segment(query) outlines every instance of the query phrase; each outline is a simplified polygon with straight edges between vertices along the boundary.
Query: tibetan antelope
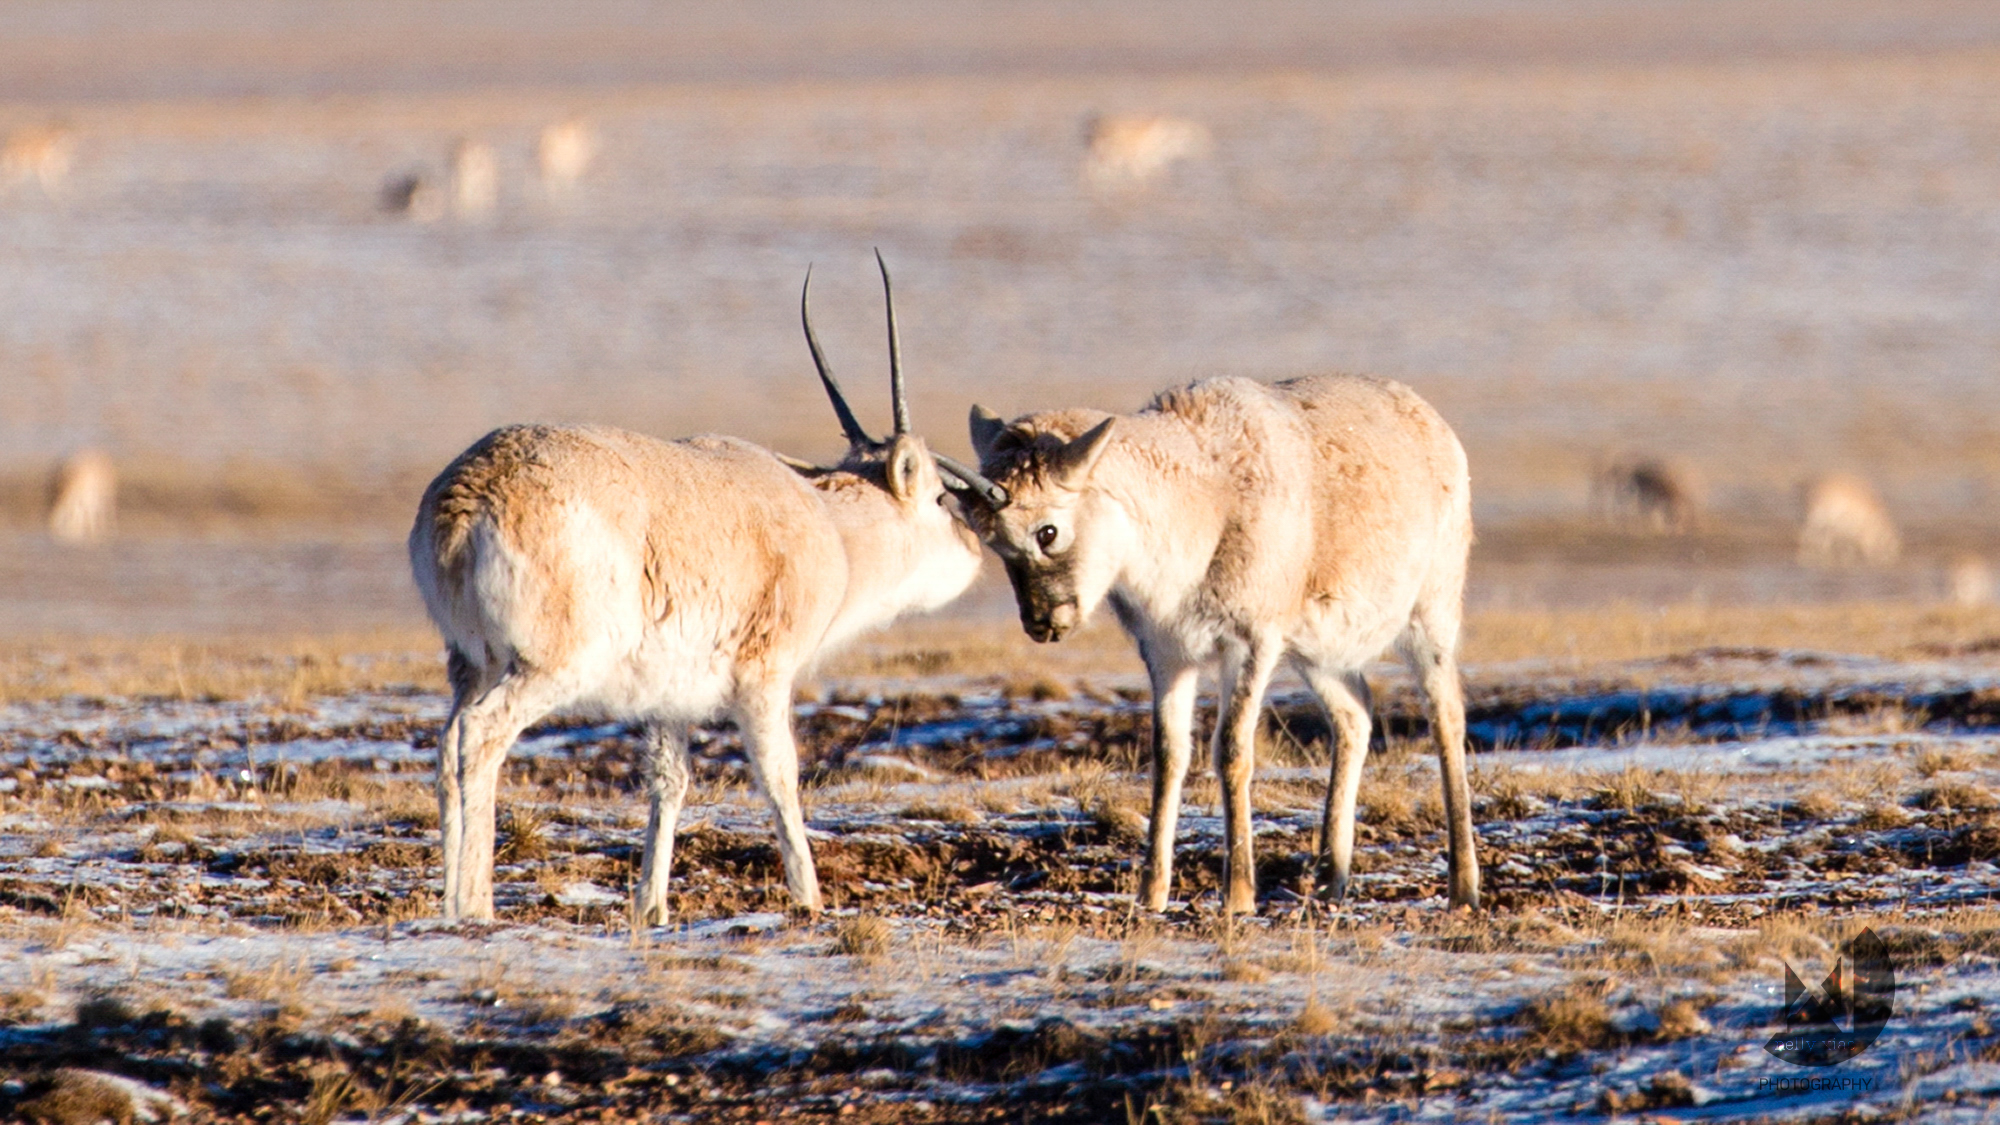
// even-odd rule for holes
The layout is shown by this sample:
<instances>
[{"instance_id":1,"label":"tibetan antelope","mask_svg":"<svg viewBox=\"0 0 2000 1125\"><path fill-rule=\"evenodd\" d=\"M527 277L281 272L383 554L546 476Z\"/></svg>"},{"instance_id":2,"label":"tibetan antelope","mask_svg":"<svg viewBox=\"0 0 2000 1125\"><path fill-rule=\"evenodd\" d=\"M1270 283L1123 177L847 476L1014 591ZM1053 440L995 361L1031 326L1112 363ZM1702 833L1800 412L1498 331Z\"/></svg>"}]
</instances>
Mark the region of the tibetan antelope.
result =
<instances>
[{"instance_id":1,"label":"tibetan antelope","mask_svg":"<svg viewBox=\"0 0 2000 1125\"><path fill-rule=\"evenodd\" d=\"M572 188L585 173L597 150L596 138L588 123L581 119L572 119L546 125L540 132L536 149L537 168L544 185L552 190L560 191Z\"/></svg>"},{"instance_id":2,"label":"tibetan antelope","mask_svg":"<svg viewBox=\"0 0 2000 1125\"><path fill-rule=\"evenodd\" d=\"M1993 567L1982 556L1964 552L1952 558L1945 570L1946 595L1953 604L1964 607L1977 607L1993 604L1996 594L1996 581Z\"/></svg>"},{"instance_id":3,"label":"tibetan antelope","mask_svg":"<svg viewBox=\"0 0 2000 1125\"><path fill-rule=\"evenodd\" d=\"M478 221L489 217L495 208L498 192L498 176L497 163L492 146L480 141L462 140L454 148L450 158L449 171L451 205L454 216L463 220Z\"/></svg>"},{"instance_id":4,"label":"tibetan antelope","mask_svg":"<svg viewBox=\"0 0 2000 1125\"><path fill-rule=\"evenodd\" d=\"M727 712L739 723L752 772L775 817L788 890L798 907L817 912L820 898L800 804L791 708L795 679L820 653L908 611L935 608L958 596L978 573L980 544L944 501L947 488L988 487L972 470L935 454L909 428L887 269L894 432L879 442L860 427L827 366L809 322L809 273L800 308L810 350L851 448L838 467L814 468L737 439L712 436L666 441L604 426L513 426L494 431L464 452L427 488L408 542L415 580L446 645L454 705L438 746L446 917L491 919L495 792L506 752L523 728L557 709L582 708L644 719L649 822L635 914L643 925L664 920L674 829L690 781L687 726Z\"/></svg>"},{"instance_id":5,"label":"tibetan antelope","mask_svg":"<svg viewBox=\"0 0 2000 1125\"><path fill-rule=\"evenodd\" d=\"M1894 523L1878 494L1865 480L1851 474L1830 474L1810 482L1802 488L1803 517L1798 539L1798 558L1802 565L1829 567L1856 565L1891 566L1900 557L1901 541Z\"/></svg>"},{"instance_id":6,"label":"tibetan antelope","mask_svg":"<svg viewBox=\"0 0 2000 1125\"><path fill-rule=\"evenodd\" d=\"M1142 186L1154 179L1175 161L1203 156L1210 150L1211 138L1208 129L1196 121L1164 116L1107 116L1091 118L1086 124L1088 152L1082 169L1085 180L1096 189L1116 189Z\"/></svg>"},{"instance_id":7,"label":"tibetan antelope","mask_svg":"<svg viewBox=\"0 0 2000 1125\"><path fill-rule=\"evenodd\" d=\"M45 194L54 196L69 173L74 151L74 134L63 125L22 128L10 134L0 152L0 183L12 184L36 180Z\"/></svg>"},{"instance_id":8,"label":"tibetan antelope","mask_svg":"<svg viewBox=\"0 0 2000 1125\"><path fill-rule=\"evenodd\" d=\"M1703 507L1702 490L1694 473L1682 464L1648 457L1620 458L1605 463L1592 477L1592 505L1607 521L1641 528L1658 533L1683 534L1695 530Z\"/></svg>"},{"instance_id":9,"label":"tibetan antelope","mask_svg":"<svg viewBox=\"0 0 2000 1125\"><path fill-rule=\"evenodd\" d=\"M116 503L116 468L110 457L99 450L85 448L65 459L57 468L50 481L47 523L50 534L60 542L75 544L96 543L108 538L114 528Z\"/></svg>"},{"instance_id":10,"label":"tibetan antelope","mask_svg":"<svg viewBox=\"0 0 2000 1125\"><path fill-rule=\"evenodd\" d=\"M1364 665L1393 643L1412 667L1428 702L1444 785L1452 904L1477 905L1479 882L1464 756L1464 711L1457 665L1463 586L1472 534L1467 459L1450 427L1408 387L1376 378L1335 375L1268 384L1223 377L1164 392L1136 415L1069 410L1026 415L1009 423L975 405L970 430L985 473L1005 492L1004 503L967 499L967 516L1006 565L1026 632L1039 642L1058 641L1107 599L1147 665L1154 693L1152 820L1140 901L1161 910L1169 899L1176 824L1191 747L1198 676L1203 666L1220 665L1220 709L1212 751L1223 794L1226 912L1255 910L1250 796L1254 738L1268 681L1282 660L1298 671L1328 711L1336 738L1319 858L1329 894L1344 896L1351 869L1355 804L1371 726Z\"/></svg>"}]
</instances>

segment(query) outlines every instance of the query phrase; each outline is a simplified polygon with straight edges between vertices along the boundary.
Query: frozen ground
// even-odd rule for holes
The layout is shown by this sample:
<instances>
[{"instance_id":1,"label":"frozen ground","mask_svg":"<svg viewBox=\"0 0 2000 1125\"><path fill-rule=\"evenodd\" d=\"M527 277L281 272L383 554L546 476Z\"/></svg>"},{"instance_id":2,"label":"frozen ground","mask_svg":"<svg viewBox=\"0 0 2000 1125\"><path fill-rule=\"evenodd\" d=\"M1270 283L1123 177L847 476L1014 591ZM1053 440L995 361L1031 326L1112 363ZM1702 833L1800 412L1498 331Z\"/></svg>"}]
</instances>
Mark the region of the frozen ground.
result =
<instances>
[{"instance_id":1,"label":"frozen ground","mask_svg":"<svg viewBox=\"0 0 2000 1125\"><path fill-rule=\"evenodd\" d=\"M1275 707L1258 789L1261 914L1232 926L1215 917L1214 785L1198 778L1181 832L1180 906L1156 918L1129 909L1143 805L1144 704L1116 686L1035 700L965 683L886 697L855 686L799 708L809 761L808 816L830 911L816 922L788 917L761 804L744 786L731 732L709 731L676 858L675 924L634 935L623 910L641 824L623 727L559 722L533 732L514 757L503 813L498 924L450 927L432 920L436 873L428 753L443 701L420 693L355 696L300 705L69 699L0 710L0 1033L0 1057L22 1077L0 1099L41 1106L48 1066L86 1067L141 1079L207 1116L232 1119L266 1103L285 1119L605 1119L663 1113L698 1120L844 1116L861 1120L1112 1120L1155 1108L1160 1119L1522 1119L1641 1111L1675 1119L1984 1119L2000 1098L2000 1046L1988 1004L2000 991L1999 668L1981 656L1906 665L1783 652L1715 652L1567 676L1528 666L1476 670L1472 702L1481 842L1491 910L1475 918L1443 910L1435 780L1406 690L1387 679L1379 706L1388 737L1364 788L1358 894L1331 910L1308 893L1323 774L1318 718L1295 698ZM1890 944L1898 978L1893 1019L1872 1049L1839 1067L1807 1071L1771 1057L1787 963L1818 982L1839 942L1866 924Z\"/></svg>"}]
</instances>

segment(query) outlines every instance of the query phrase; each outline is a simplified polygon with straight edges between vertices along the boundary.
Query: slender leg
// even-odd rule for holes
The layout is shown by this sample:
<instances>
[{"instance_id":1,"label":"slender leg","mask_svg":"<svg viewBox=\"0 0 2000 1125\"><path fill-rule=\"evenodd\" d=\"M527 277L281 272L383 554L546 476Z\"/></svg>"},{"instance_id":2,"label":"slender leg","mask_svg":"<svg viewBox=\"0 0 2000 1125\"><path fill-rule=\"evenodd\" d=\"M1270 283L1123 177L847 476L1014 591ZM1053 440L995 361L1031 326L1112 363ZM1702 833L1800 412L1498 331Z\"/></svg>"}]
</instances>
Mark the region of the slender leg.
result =
<instances>
[{"instance_id":1,"label":"slender leg","mask_svg":"<svg viewBox=\"0 0 2000 1125\"><path fill-rule=\"evenodd\" d=\"M744 736L746 752L756 780L770 804L774 816L787 887L797 907L815 915L822 909L815 868L808 844L799 792L799 762L791 724L790 706L791 678L788 674L761 686L746 687L736 710Z\"/></svg>"},{"instance_id":2,"label":"slender leg","mask_svg":"<svg viewBox=\"0 0 2000 1125\"><path fill-rule=\"evenodd\" d=\"M1448 859L1451 905L1478 908L1480 880L1465 754L1465 710L1455 654L1455 634L1448 639L1436 636L1421 624L1413 624L1406 643L1408 656L1425 697L1440 763L1449 844Z\"/></svg>"},{"instance_id":3,"label":"slender leg","mask_svg":"<svg viewBox=\"0 0 2000 1125\"><path fill-rule=\"evenodd\" d=\"M1169 663L1162 657L1157 665L1148 667L1154 694L1153 734L1152 802L1148 851L1142 875L1140 905L1155 912L1164 909L1170 898L1176 832L1184 782L1191 761L1193 721L1198 685L1198 667L1190 663Z\"/></svg>"},{"instance_id":4,"label":"slender leg","mask_svg":"<svg viewBox=\"0 0 2000 1125\"><path fill-rule=\"evenodd\" d=\"M634 909L640 926L662 925L668 918L667 899L674 835L691 777L686 728L679 723L654 723L647 731L645 773L650 806L642 874Z\"/></svg>"},{"instance_id":5,"label":"slender leg","mask_svg":"<svg viewBox=\"0 0 2000 1125\"><path fill-rule=\"evenodd\" d=\"M446 904L446 917L463 920L484 921L494 918L492 887L497 787L507 753L523 729L560 703L536 677L515 671L471 703L459 714L459 792L461 811L458 878L455 897Z\"/></svg>"},{"instance_id":6,"label":"slender leg","mask_svg":"<svg viewBox=\"0 0 2000 1125\"><path fill-rule=\"evenodd\" d=\"M1220 708L1214 742L1215 769L1221 786L1225 841L1224 884L1224 911L1231 914L1256 912L1256 889L1250 791L1254 770L1254 744L1263 698L1282 646L1264 638L1254 638L1247 649L1224 655Z\"/></svg>"},{"instance_id":7,"label":"slender leg","mask_svg":"<svg viewBox=\"0 0 2000 1125\"><path fill-rule=\"evenodd\" d=\"M449 716L439 735L437 772L434 786L439 803L444 909L447 917L455 917L460 877L459 857L463 833L462 806L459 785L464 710L477 688L478 671L456 648L448 652L447 676L453 690L453 701Z\"/></svg>"},{"instance_id":8,"label":"slender leg","mask_svg":"<svg viewBox=\"0 0 2000 1125\"><path fill-rule=\"evenodd\" d=\"M1358 791L1368 751L1370 734L1369 693L1365 678L1358 672L1334 673L1301 664L1299 670L1328 713L1334 740L1330 775L1325 801L1317 876L1321 894L1334 901L1344 900L1351 875Z\"/></svg>"}]
</instances>

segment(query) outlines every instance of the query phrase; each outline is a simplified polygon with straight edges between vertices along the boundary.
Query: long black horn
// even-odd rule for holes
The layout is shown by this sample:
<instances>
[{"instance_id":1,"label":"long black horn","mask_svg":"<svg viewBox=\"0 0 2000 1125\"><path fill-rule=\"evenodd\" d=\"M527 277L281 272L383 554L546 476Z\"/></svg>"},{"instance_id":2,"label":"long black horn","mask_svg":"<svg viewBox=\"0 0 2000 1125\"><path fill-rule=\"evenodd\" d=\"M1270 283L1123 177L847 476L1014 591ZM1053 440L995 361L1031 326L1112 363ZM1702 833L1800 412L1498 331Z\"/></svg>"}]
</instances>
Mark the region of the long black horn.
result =
<instances>
[{"instance_id":1,"label":"long black horn","mask_svg":"<svg viewBox=\"0 0 2000 1125\"><path fill-rule=\"evenodd\" d=\"M876 444L856 419L825 359L823 351L810 323L809 302L811 267L809 263L801 298L801 315L804 331L816 368L846 437L852 445Z\"/></svg>"},{"instance_id":2,"label":"long black horn","mask_svg":"<svg viewBox=\"0 0 2000 1125\"><path fill-rule=\"evenodd\" d=\"M909 414L900 361L900 343L895 314L890 276L880 251L877 247L875 251L884 286L891 372L891 383L894 424L894 435L899 436L910 433Z\"/></svg>"},{"instance_id":3,"label":"long black horn","mask_svg":"<svg viewBox=\"0 0 2000 1125\"><path fill-rule=\"evenodd\" d=\"M933 457L940 469L949 476L956 478L961 486L977 495L980 500L996 511L1007 507L1012 498L1006 489L960 462L947 456L933 453Z\"/></svg>"}]
</instances>

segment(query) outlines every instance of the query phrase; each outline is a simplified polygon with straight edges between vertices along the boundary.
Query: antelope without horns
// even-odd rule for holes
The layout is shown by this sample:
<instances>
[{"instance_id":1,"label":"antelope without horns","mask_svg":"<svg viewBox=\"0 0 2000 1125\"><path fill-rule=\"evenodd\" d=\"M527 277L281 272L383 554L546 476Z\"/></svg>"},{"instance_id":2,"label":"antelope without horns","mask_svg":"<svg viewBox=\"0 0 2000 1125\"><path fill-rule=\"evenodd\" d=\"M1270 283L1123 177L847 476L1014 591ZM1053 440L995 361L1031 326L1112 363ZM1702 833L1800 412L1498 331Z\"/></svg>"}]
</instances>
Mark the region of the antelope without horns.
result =
<instances>
[{"instance_id":1,"label":"antelope without horns","mask_svg":"<svg viewBox=\"0 0 2000 1125\"><path fill-rule=\"evenodd\" d=\"M1334 375L1267 385L1239 378L1213 379L1163 393L1136 415L1069 410L1030 414L1008 423L975 405L970 428L981 463L1009 502L967 501L968 517L1006 564L1026 631L1038 641L1057 641L1107 600L1146 662L1154 693L1152 818L1140 898L1146 908L1162 909L1169 899L1176 824L1190 758L1197 683L1203 667L1220 668L1220 708L1212 751L1221 788L1225 837L1224 909L1233 913L1256 909L1250 797L1255 732L1268 682L1281 661L1291 663L1325 706L1336 736L1319 861L1326 892L1343 896L1351 873L1356 796L1370 735L1365 664L1393 644L1413 668L1426 698L1441 766L1448 827L1451 902L1477 906L1479 881L1464 755L1464 710L1457 666L1463 587L1472 532L1467 461L1451 428L1411 389L1384 379Z\"/></svg>"},{"instance_id":2,"label":"antelope without horns","mask_svg":"<svg viewBox=\"0 0 2000 1125\"><path fill-rule=\"evenodd\" d=\"M454 705L439 742L438 788L444 855L444 908L448 918L491 919L495 792L505 754L524 727L557 709L591 709L645 721L645 775L650 808L643 869L633 908L642 925L665 918L674 828L689 785L687 726L727 712L738 722L753 775L774 815L788 890L799 908L818 910L820 898L800 804L791 704L795 678L818 654L905 612L936 607L959 595L977 575L980 545L944 500L947 489L983 485L969 469L933 455L908 426L887 269L884 295L889 299L894 433L873 440L854 418L811 333L808 278L800 309L815 362L851 448L836 468L806 466L739 439L711 436L666 441L603 426L515 426L497 430L468 449L428 487L410 536L411 566L429 612L446 640Z\"/></svg>"}]
</instances>

